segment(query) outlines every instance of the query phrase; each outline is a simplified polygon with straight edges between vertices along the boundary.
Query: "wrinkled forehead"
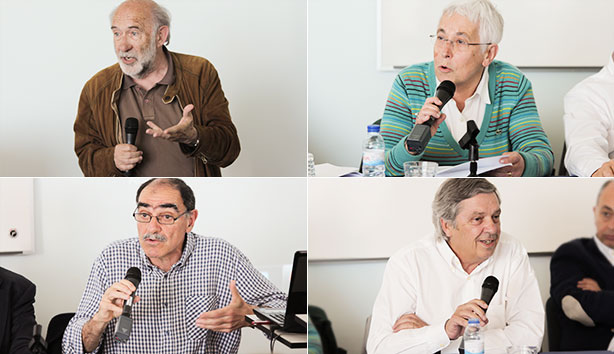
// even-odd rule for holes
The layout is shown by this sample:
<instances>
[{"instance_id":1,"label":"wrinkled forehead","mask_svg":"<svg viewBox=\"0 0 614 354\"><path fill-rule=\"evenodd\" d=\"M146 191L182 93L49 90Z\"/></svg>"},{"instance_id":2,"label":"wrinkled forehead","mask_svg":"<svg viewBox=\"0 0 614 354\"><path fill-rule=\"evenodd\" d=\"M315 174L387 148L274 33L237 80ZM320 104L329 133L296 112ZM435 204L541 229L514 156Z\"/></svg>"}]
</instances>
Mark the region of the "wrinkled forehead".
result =
<instances>
[{"instance_id":1,"label":"wrinkled forehead","mask_svg":"<svg viewBox=\"0 0 614 354\"><path fill-rule=\"evenodd\" d=\"M500 212L500 203L498 198L495 193L481 193L469 198L464 200L459 203L458 215L464 214L465 215L476 214L480 214L491 215Z\"/></svg>"},{"instance_id":2,"label":"wrinkled forehead","mask_svg":"<svg viewBox=\"0 0 614 354\"><path fill-rule=\"evenodd\" d=\"M146 187L142 190L137 203L137 208L158 209L172 209L180 212L186 208L184 204L179 191L171 185L165 183L161 183L156 181Z\"/></svg>"},{"instance_id":3,"label":"wrinkled forehead","mask_svg":"<svg viewBox=\"0 0 614 354\"><path fill-rule=\"evenodd\" d=\"M143 29L150 28L153 24L153 14L150 6L142 3L127 2L121 5L118 8L115 13L112 20L112 27L131 27L136 26Z\"/></svg>"},{"instance_id":4,"label":"wrinkled forehead","mask_svg":"<svg viewBox=\"0 0 614 354\"><path fill-rule=\"evenodd\" d=\"M440 19L437 29L437 33L442 33L448 36L465 36L469 38L478 38L479 34L479 28L477 23L473 23L466 17L457 13L453 13L449 15L444 14Z\"/></svg>"}]
</instances>

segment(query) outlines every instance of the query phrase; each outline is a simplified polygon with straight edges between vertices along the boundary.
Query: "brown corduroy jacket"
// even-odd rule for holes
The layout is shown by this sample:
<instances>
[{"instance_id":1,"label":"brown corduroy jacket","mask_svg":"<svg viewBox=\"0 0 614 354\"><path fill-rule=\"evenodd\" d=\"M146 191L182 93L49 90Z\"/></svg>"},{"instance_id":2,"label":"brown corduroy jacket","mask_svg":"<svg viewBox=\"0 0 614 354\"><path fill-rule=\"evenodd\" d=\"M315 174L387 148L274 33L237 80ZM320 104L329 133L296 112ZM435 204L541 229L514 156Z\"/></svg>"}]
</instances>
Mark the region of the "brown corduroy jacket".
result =
<instances>
[{"instance_id":1,"label":"brown corduroy jacket","mask_svg":"<svg viewBox=\"0 0 614 354\"><path fill-rule=\"evenodd\" d=\"M221 176L221 167L226 167L236 160L240 151L240 144L236 129L231 120L227 101L224 95L218 75L213 65L205 58L170 52L176 75L175 83L168 87L163 98L165 103L170 103L177 98L182 110L187 103L196 106L192 111L195 126L198 131L199 145L194 149L181 144L182 151L188 156L193 156L195 176ZM99 72L85 84L80 97L77 116L74 126L75 136L75 151L78 157L80 167L85 176L124 176L114 163L114 148L116 144L125 143L118 113L118 104L123 75L118 63Z\"/></svg>"}]
</instances>

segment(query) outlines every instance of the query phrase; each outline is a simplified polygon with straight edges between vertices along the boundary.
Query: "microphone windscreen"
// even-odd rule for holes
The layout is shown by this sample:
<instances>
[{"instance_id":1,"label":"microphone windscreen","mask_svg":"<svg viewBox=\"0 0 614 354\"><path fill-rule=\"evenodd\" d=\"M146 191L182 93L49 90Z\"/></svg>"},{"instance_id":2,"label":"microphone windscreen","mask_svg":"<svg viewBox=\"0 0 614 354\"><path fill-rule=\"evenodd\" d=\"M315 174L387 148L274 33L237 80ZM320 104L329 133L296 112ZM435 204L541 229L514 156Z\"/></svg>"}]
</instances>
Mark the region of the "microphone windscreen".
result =
<instances>
[{"instance_id":1,"label":"microphone windscreen","mask_svg":"<svg viewBox=\"0 0 614 354\"><path fill-rule=\"evenodd\" d=\"M493 276L488 276L484 281L482 285L482 291L481 298L484 302L485 301L488 305L492 299L497 291L498 291L499 282L497 278Z\"/></svg>"},{"instance_id":2,"label":"microphone windscreen","mask_svg":"<svg viewBox=\"0 0 614 354\"><path fill-rule=\"evenodd\" d=\"M125 124L125 133L128 134L137 134L138 130L138 126L139 124L137 119L132 117L128 118L127 117Z\"/></svg>"},{"instance_id":3,"label":"microphone windscreen","mask_svg":"<svg viewBox=\"0 0 614 354\"><path fill-rule=\"evenodd\" d=\"M436 95L442 102L442 107L454 96L455 90L456 88L454 83L448 80L442 81L436 90Z\"/></svg>"},{"instance_id":4,"label":"microphone windscreen","mask_svg":"<svg viewBox=\"0 0 614 354\"><path fill-rule=\"evenodd\" d=\"M126 279L133 283L137 288L140 283L141 279L141 272L139 268L135 267L130 267L132 268L129 268L126 274L125 279Z\"/></svg>"}]
</instances>

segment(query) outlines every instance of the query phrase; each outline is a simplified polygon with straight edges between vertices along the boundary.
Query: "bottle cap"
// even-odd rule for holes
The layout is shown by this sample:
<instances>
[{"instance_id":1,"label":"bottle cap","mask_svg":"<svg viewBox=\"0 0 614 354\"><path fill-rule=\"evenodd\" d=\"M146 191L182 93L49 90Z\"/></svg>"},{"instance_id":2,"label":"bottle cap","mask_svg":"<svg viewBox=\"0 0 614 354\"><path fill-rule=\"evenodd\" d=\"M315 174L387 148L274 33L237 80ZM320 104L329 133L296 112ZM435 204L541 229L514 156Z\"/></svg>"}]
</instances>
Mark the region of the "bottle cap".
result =
<instances>
[{"instance_id":1,"label":"bottle cap","mask_svg":"<svg viewBox=\"0 0 614 354\"><path fill-rule=\"evenodd\" d=\"M477 318L470 318L468 321L469 324L479 324L479 319Z\"/></svg>"},{"instance_id":2,"label":"bottle cap","mask_svg":"<svg viewBox=\"0 0 614 354\"><path fill-rule=\"evenodd\" d=\"M368 125L368 130L369 134L371 132L379 132L380 130L380 126L378 125Z\"/></svg>"}]
</instances>

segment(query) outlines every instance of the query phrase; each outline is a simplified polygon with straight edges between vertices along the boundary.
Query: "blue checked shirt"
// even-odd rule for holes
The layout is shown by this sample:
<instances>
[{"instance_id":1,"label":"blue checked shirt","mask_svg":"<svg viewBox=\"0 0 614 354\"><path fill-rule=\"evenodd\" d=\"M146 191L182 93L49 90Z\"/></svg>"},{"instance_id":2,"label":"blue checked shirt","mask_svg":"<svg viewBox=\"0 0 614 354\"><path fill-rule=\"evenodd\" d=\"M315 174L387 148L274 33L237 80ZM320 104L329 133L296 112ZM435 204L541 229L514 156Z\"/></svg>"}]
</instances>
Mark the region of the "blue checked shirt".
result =
<instances>
[{"instance_id":1,"label":"blue checked shirt","mask_svg":"<svg viewBox=\"0 0 614 354\"><path fill-rule=\"evenodd\" d=\"M112 339L117 319L111 320L104 333L100 345L94 352L142 354L169 353L237 353L240 342L240 329L229 333L216 332L196 327L195 322L201 313L227 306L231 300L229 284L234 278L241 296L248 304L277 308L286 306L286 295L280 291L262 275L238 249L223 240L189 233L180 259L166 274L155 266L148 259L136 238L114 242L103 251L94 264L76 314L70 322L65 331L62 345L64 353L83 353L81 332L84 324L92 318L97 311L103 294L108 287L124 278L129 267L139 267L142 273L142 280L136 292L140 299L132 308L133 328L129 340L125 343L116 342Z\"/></svg>"}]
</instances>

